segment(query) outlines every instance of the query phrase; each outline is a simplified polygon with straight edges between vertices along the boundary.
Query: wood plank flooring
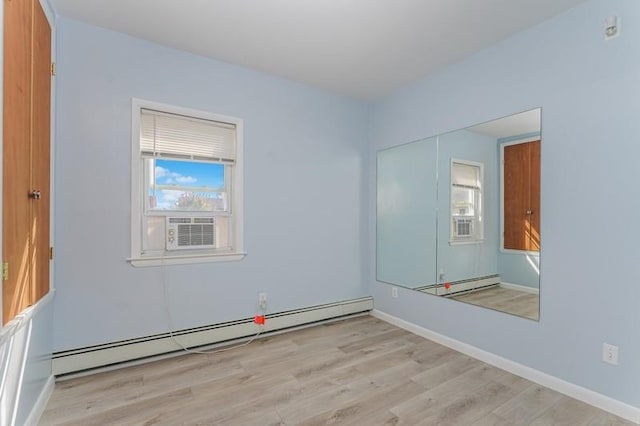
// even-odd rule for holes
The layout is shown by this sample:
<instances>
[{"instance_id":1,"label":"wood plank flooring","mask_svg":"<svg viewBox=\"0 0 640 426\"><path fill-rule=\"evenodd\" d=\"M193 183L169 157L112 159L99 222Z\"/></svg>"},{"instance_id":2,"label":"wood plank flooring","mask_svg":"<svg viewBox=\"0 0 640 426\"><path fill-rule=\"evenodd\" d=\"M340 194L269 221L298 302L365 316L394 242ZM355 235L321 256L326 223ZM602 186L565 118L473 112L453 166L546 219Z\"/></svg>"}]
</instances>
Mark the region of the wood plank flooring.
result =
<instances>
[{"instance_id":1,"label":"wood plank flooring","mask_svg":"<svg viewBox=\"0 0 640 426\"><path fill-rule=\"evenodd\" d=\"M247 346L220 353L204 355L192 354L57 383L40 425L274 425L530 425L632 425L624 420L371 317L363 316L257 340Z\"/></svg>"},{"instance_id":2,"label":"wood plank flooring","mask_svg":"<svg viewBox=\"0 0 640 426\"><path fill-rule=\"evenodd\" d=\"M535 320L539 320L539 298L538 294L530 293L497 286L450 297L456 300L480 306L523 317Z\"/></svg>"}]
</instances>

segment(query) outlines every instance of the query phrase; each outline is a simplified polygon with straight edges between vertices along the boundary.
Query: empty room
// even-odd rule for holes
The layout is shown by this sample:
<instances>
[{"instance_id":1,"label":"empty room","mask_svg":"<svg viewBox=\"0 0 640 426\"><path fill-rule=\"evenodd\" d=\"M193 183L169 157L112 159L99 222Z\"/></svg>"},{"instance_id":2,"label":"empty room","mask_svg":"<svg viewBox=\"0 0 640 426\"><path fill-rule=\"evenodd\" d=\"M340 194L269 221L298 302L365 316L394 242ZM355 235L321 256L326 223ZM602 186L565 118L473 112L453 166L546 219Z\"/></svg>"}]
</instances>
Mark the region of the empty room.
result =
<instances>
[{"instance_id":1,"label":"empty room","mask_svg":"<svg viewBox=\"0 0 640 426\"><path fill-rule=\"evenodd\" d=\"M0 326L0 426L45 425L627 425L640 424L640 253L636 247L640 145L640 2L635 0L4 0L0 9L2 32L2 248L2 322Z\"/></svg>"}]
</instances>

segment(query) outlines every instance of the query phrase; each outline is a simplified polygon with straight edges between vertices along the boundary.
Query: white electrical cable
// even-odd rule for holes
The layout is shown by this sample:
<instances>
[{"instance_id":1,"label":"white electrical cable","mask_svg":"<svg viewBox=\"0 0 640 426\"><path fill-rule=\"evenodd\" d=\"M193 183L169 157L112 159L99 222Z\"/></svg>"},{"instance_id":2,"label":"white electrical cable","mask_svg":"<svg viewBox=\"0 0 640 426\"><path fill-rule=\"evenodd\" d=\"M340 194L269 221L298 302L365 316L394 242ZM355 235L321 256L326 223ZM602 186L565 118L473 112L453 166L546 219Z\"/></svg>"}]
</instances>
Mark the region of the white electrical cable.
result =
<instances>
[{"instance_id":1,"label":"white electrical cable","mask_svg":"<svg viewBox=\"0 0 640 426\"><path fill-rule=\"evenodd\" d=\"M259 328L258 332L245 342L240 344L219 349L215 349L208 351L191 349L186 347L178 340L173 331L173 318L170 310L169 301L167 290L164 253L161 258L161 268L162 272L161 274L164 297L164 304L168 321L169 335L172 341L184 351L188 353L199 354L213 354L227 351L246 346L253 342L264 330L264 324L258 324ZM266 305L260 305L259 307L263 316L266 316Z\"/></svg>"}]
</instances>

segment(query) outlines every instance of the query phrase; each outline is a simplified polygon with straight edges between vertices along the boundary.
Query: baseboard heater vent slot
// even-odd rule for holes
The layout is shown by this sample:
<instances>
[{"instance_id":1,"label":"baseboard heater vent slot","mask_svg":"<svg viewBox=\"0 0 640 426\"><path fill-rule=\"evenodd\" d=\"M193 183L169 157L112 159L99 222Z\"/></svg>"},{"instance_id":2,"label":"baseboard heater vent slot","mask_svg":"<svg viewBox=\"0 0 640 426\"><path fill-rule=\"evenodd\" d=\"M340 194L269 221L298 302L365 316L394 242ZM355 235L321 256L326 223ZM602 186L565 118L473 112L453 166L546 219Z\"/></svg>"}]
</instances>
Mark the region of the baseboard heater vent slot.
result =
<instances>
[{"instance_id":1,"label":"baseboard heater vent slot","mask_svg":"<svg viewBox=\"0 0 640 426\"><path fill-rule=\"evenodd\" d=\"M53 353L52 364L53 374L57 376L67 375L142 359L182 351L167 332L156 335ZM369 297L362 298L270 314L266 316L267 321L263 334L264 335L292 328L370 311L373 309L373 299ZM194 348L228 342L254 335L257 330L252 317L239 320L176 331L172 333L185 347Z\"/></svg>"}]
</instances>

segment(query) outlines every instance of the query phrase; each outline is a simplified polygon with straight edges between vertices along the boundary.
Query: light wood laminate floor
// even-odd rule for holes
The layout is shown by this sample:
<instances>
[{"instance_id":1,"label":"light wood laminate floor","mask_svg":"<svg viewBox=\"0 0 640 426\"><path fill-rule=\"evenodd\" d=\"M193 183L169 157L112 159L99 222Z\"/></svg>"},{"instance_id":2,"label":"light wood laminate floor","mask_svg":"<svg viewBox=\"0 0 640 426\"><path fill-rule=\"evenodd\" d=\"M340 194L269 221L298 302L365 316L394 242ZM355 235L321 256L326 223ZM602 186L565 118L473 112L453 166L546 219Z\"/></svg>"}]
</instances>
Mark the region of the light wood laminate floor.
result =
<instances>
[{"instance_id":1,"label":"light wood laminate floor","mask_svg":"<svg viewBox=\"0 0 640 426\"><path fill-rule=\"evenodd\" d=\"M41 421L41 425L147 425L156 424L179 425L479 425L632 425L612 415L368 316L363 316L261 339L241 348L210 355L190 354L142 365L57 383Z\"/></svg>"},{"instance_id":2,"label":"light wood laminate floor","mask_svg":"<svg viewBox=\"0 0 640 426\"><path fill-rule=\"evenodd\" d=\"M453 296L451 298L464 302L527 318L535 320L539 320L539 298L538 294L531 293L498 286Z\"/></svg>"}]
</instances>

